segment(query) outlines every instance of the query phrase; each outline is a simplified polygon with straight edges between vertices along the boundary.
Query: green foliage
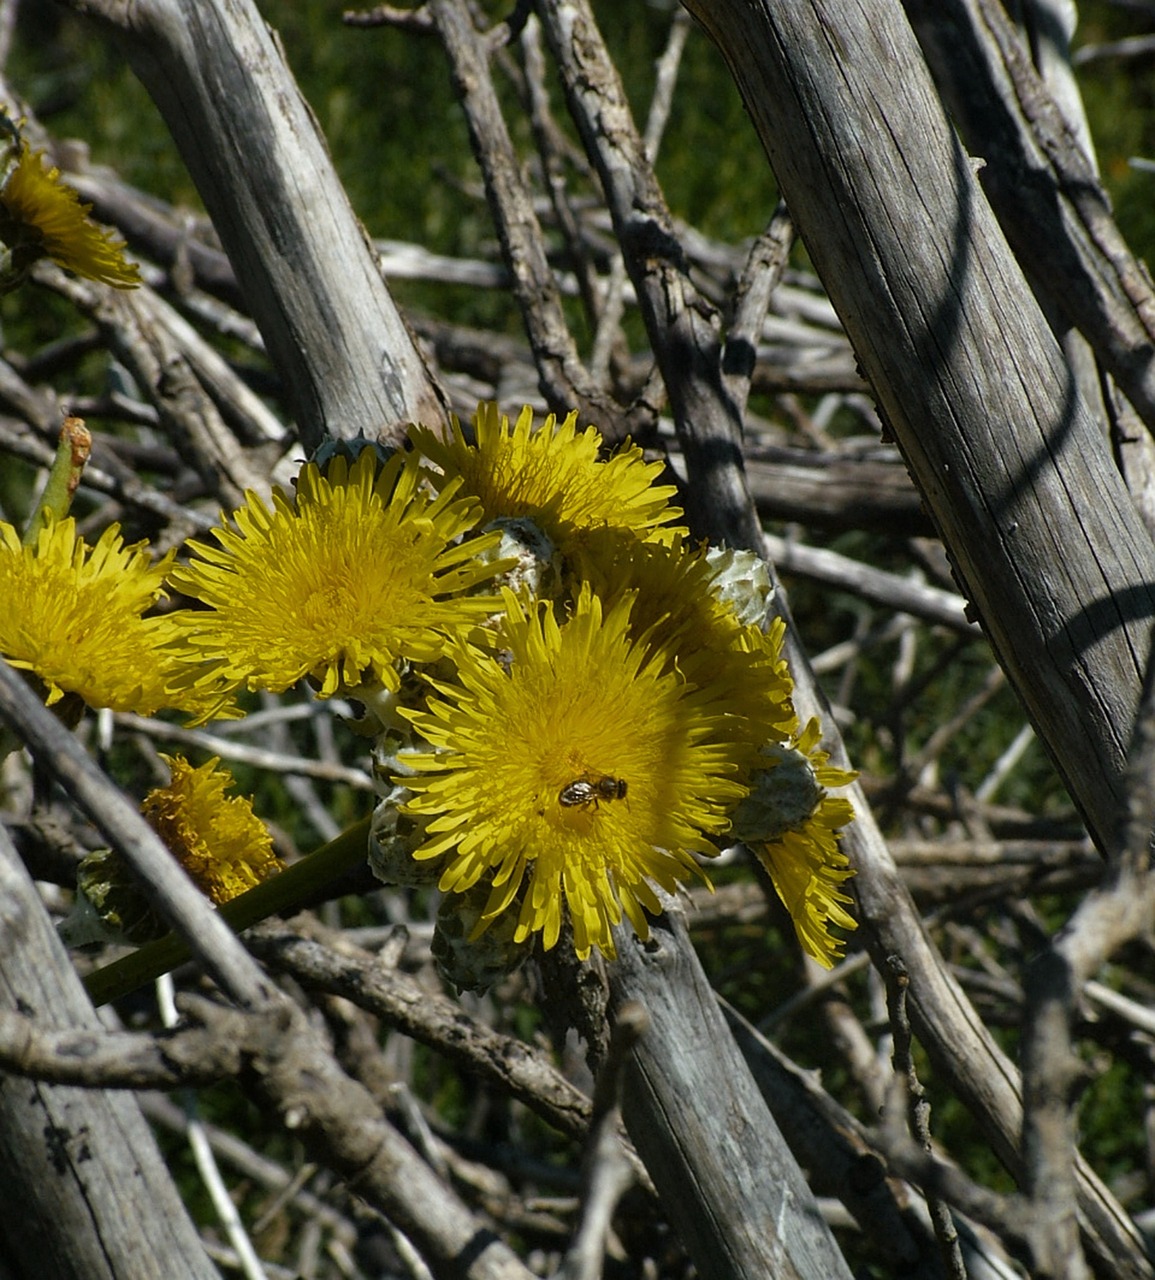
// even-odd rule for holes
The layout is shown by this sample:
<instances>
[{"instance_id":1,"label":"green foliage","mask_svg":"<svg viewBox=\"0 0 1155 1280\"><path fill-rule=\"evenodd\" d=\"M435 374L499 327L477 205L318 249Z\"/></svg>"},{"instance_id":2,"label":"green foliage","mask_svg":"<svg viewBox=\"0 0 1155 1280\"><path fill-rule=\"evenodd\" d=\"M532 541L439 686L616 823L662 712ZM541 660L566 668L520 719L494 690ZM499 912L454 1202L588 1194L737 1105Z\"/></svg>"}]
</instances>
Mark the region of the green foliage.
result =
<instances>
[{"instance_id":1,"label":"green foliage","mask_svg":"<svg viewBox=\"0 0 1155 1280\"><path fill-rule=\"evenodd\" d=\"M1151 53L1139 58L1107 58L1094 60L1081 67L1078 78L1096 148L1103 181L1114 204L1117 221L1132 250L1149 263L1155 262L1155 172L1133 166L1134 157L1155 163L1155 89L1151 77ZM1080 22L1075 47L1117 40L1150 32L1150 16L1138 6L1130 7L1098 1L1080 5Z\"/></svg>"}]
</instances>

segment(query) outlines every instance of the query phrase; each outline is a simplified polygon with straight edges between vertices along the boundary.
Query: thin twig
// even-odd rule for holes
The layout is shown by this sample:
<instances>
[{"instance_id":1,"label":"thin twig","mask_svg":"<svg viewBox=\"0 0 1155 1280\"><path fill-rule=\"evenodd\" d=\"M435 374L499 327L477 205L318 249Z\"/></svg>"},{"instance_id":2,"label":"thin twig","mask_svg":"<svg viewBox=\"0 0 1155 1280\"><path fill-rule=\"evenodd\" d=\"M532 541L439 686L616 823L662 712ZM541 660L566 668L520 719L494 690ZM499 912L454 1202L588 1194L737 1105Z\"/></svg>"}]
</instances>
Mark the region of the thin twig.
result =
<instances>
[{"instance_id":1,"label":"thin twig","mask_svg":"<svg viewBox=\"0 0 1155 1280\"><path fill-rule=\"evenodd\" d=\"M640 1004L628 1003L618 1011L610 1041L609 1050L598 1077L589 1139L586 1148L583 1170L582 1212L578 1227L564 1261L556 1274L556 1280L600 1280L605 1263L606 1245L616 1204L634 1179L633 1167L623 1148L621 1133L621 1102L624 1072L634 1046L649 1028L649 1016Z\"/></svg>"},{"instance_id":2,"label":"thin twig","mask_svg":"<svg viewBox=\"0 0 1155 1280\"><path fill-rule=\"evenodd\" d=\"M184 1103L187 1120L186 1136L198 1171L218 1217L239 1260L240 1268L247 1280L267 1280L266 1272L226 1185L203 1127L196 1115L197 1106L195 1094L185 1093ZM178 1024L179 1016L174 999L174 988L170 975L162 975L155 984L162 1024L171 1030Z\"/></svg>"},{"instance_id":3,"label":"thin twig","mask_svg":"<svg viewBox=\"0 0 1155 1280\"><path fill-rule=\"evenodd\" d=\"M888 1009L893 1036L893 1062L895 1073L903 1083L909 1124L915 1140L928 1155L934 1152L929 1123L930 1105L916 1071L912 1053L913 1036L906 1007L906 1000L909 978L900 956L890 956L883 976L886 980ZM958 1236L948 1204L932 1191L927 1190L928 1206L939 1243L944 1266L953 1280L966 1280L966 1270L961 1253Z\"/></svg>"},{"instance_id":4,"label":"thin twig","mask_svg":"<svg viewBox=\"0 0 1155 1280\"><path fill-rule=\"evenodd\" d=\"M650 165L655 164L670 114L684 47L691 27L689 14L679 8L673 11L666 47L656 63L656 79L643 138L645 154Z\"/></svg>"},{"instance_id":5,"label":"thin twig","mask_svg":"<svg viewBox=\"0 0 1155 1280\"><path fill-rule=\"evenodd\" d=\"M0 713L26 741L40 763L50 771L148 886L158 907L186 941L194 956L232 998L245 1007L260 1008L267 1004L272 990L238 940L173 858L150 826L90 759L73 736L27 687L18 671L0 661Z\"/></svg>"},{"instance_id":6,"label":"thin twig","mask_svg":"<svg viewBox=\"0 0 1155 1280\"><path fill-rule=\"evenodd\" d=\"M723 365L729 387L737 402L744 410L757 360L758 348L771 298L783 275L795 237L794 226L784 203L780 202L765 229L754 241L738 282L733 301L733 315L723 356Z\"/></svg>"}]
</instances>

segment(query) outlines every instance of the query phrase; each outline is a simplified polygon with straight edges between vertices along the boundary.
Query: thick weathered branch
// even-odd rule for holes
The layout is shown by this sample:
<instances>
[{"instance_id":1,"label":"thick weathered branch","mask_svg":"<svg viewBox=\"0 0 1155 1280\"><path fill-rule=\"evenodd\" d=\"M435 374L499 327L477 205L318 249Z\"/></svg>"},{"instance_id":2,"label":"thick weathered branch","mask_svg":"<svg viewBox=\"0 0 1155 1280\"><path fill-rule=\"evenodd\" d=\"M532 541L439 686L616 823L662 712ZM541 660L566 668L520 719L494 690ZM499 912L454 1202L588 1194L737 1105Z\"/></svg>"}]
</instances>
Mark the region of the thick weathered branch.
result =
<instances>
[{"instance_id":1,"label":"thick weathered branch","mask_svg":"<svg viewBox=\"0 0 1155 1280\"><path fill-rule=\"evenodd\" d=\"M1131 253L1113 220L1109 201L1089 157L1035 69L1001 0L905 0L905 7L945 101L969 151L985 161L977 176L1018 258L1036 288L1062 316L1078 328L1150 429L1155 432L1155 292L1143 264Z\"/></svg>"},{"instance_id":2,"label":"thick weathered branch","mask_svg":"<svg viewBox=\"0 0 1155 1280\"><path fill-rule=\"evenodd\" d=\"M734 1277L830 1280L850 1275L846 1263L817 1210L813 1196L731 1037L685 932L679 909L670 901L670 910L653 925L649 942L643 943L625 928L617 930L618 961L608 967L612 1010L639 1001L651 1017L651 1028L639 1044L627 1075L623 1113L630 1133L702 1275L710 1280Z\"/></svg>"},{"instance_id":3,"label":"thick weathered branch","mask_svg":"<svg viewBox=\"0 0 1155 1280\"><path fill-rule=\"evenodd\" d=\"M1100 842L1110 842L1122 799L1121 774L1155 610L1155 551L1091 419L1078 399L1058 346L1024 282L936 96L902 13L851 2L834 12L814 3L787 7L690 0L689 6L716 38L737 80L785 196L886 417L1001 661ZM882 64L893 70L882 83L876 72Z\"/></svg>"},{"instance_id":4,"label":"thick weathered branch","mask_svg":"<svg viewBox=\"0 0 1155 1280\"><path fill-rule=\"evenodd\" d=\"M136 72L162 112L230 258L245 297L282 378L288 405L307 448L324 438L383 433L414 417L434 426L445 420L441 400L382 278L371 247L337 177L315 119L299 91L275 41L250 0L68 0L73 8L111 23Z\"/></svg>"},{"instance_id":5,"label":"thick weathered branch","mask_svg":"<svg viewBox=\"0 0 1155 1280\"><path fill-rule=\"evenodd\" d=\"M1025 285L938 104L910 30L894 10L856 3L777 5L688 0L687 5L716 39L738 82L793 216L837 307L877 396L1003 662L1101 841L1113 833L1122 794L1122 758L1138 697L1155 568L1151 544L1089 418L1076 398L1055 342ZM859 872L857 890L877 959L897 953L909 969L915 1026L939 1066L975 1113L1007 1167L1022 1172L1018 1144L1021 1111L1018 1076L937 956L865 803L845 839ZM1089 1249L1105 1274L1150 1277L1153 1273L1131 1222L1083 1162L1078 1163L1079 1197ZM793 646L799 714L829 714L797 646Z\"/></svg>"},{"instance_id":6,"label":"thick weathered branch","mask_svg":"<svg viewBox=\"0 0 1155 1280\"><path fill-rule=\"evenodd\" d=\"M55 1280L153 1280L174 1264L188 1280L215 1280L217 1273L207 1257L145 1121L131 1096L7 1078L0 1082L0 1191L5 1209L0 1214L0 1248L5 1264L21 1275L51 1276ZM4 828L0 827L0 1007L6 1014L39 1025L67 1020L82 1034L101 1036L99 1023ZM132 1196L133 1213L125 1214L126 1196Z\"/></svg>"},{"instance_id":7,"label":"thick weathered branch","mask_svg":"<svg viewBox=\"0 0 1155 1280\"><path fill-rule=\"evenodd\" d=\"M922 1218L911 1209L908 1190L888 1176L884 1162L870 1144L865 1128L824 1091L817 1078L797 1067L725 1001L719 1001L727 1023L796 1158L807 1168L814 1193L839 1197L880 1251L881 1258L898 1275L940 1280L941 1273L936 1263L934 1242Z\"/></svg>"}]
</instances>

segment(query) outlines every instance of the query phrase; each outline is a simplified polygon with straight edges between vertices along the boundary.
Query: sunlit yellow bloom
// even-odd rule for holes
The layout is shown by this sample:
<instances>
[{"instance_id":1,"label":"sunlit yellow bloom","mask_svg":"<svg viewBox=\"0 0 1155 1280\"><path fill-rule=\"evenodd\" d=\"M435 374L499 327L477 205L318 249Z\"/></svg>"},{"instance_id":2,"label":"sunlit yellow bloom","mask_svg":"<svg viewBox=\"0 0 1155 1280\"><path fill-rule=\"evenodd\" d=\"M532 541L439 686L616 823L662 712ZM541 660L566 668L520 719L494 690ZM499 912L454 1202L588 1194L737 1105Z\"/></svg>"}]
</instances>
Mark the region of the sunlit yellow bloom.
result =
<instances>
[{"instance_id":1,"label":"sunlit yellow bloom","mask_svg":"<svg viewBox=\"0 0 1155 1280\"><path fill-rule=\"evenodd\" d=\"M646 463L638 446L623 447L607 460L598 460L603 438L594 426L578 432L576 410L559 425L552 414L535 430L531 407L523 408L513 428L493 403L482 403L473 419L476 443L469 443L456 417L447 442L425 427L411 427L410 436L418 451L440 468L446 478L463 477L463 493L477 497L483 507L485 522L504 517L528 517L568 557L601 556L618 544L668 540L680 510L668 504L676 489L653 483L662 470L661 463Z\"/></svg>"},{"instance_id":2,"label":"sunlit yellow bloom","mask_svg":"<svg viewBox=\"0 0 1155 1280\"><path fill-rule=\"evenodd\" d=\"M148 821L200 890L218 907L282 871L283 863L273 852L270 833L244 797L225 797L235 782L227 770L217 770L217 758L195 769L183 757L164 757L172 773L169 785L151 791L140 807ZM119 852L105 849L88 854L77 868L77 898L71 914L59 927L67 944L77 946L100 940L143 944L167 934L169 926L130 866Z\"/></svg>"},{"instance_id":3,"label":"sunlit yellow bloom","mask_svg":"<svg viewBox=\"0 0 1155 1280\"><path fill-rule=\"evenodd\" d=\"M742 622L732 603L716 589L721 565L704 547L690 550L679 537L669 545L649 544L634 547L630 553L590 567L596 589L609 601L631 595L636 596L631 613L632 632L641 643L654 643L668 664L712 700L718 713L732 717L731 736L745 742L750 753L756 753L765 743L786 741L798 728L792 700L793 683L782 650L786 626L777 618L764 633L757 624Z\"/></svg>"},{"instance_id":4,"label":"sunlit yellow bloom","mask_svg":"<svg viewBox=\"0 0 1155 1280\"><path fill-rule=\"evenodd\" d=\"M116 524L107 527L92 548L77 535L74 519L47 522L39 531L33 546L23 547L15 528L0 521L0 653L12 665L34 672L46 689L49 706L59 701L66 692L76 694L92 707L150 713L162 707L185 705L169 689L173 660L164 647L171 633L166 619L141 616L159 599L170 556L154 565L144 543L125 547Z\"/></svg>"},{"instance_id":5,"label":"sunlit yellow bloom","mask_svg":"<svg viewBox=\"0 0 1155 1280\"><path fill-rule=\"evenodd\" d=\"M27 141L14 137L8 144L10 156L0 193L0 238L7 247L5 281L11 288L37 258L46 256L79 275L119 288L136 288L140 282L138 265L125 260L123 240L88 217L91 205L82 204L76 192L62 181L58 167L45 167L43 151L32 151Z\"/></svg>"},{"instance_id":6,"label":"sunlit yellow bloom","mask_svg":"<svg viewBox=\"0 0 1155 1280\"><path fill-rule=\"evenodd\" d=\"M174 615L186 645L203 663L197 681L207 689L219 684L282 691L309 675L323 697L377 682L396 691L401 660L431 661L440 656L448 636L483 619L496 603L490 596L461 597L494 574L497 565L481 563L476 553L495 539L454 542L474 526L481 511L475 501L456 499L453 484L433 498L422 489L419 461L411 455L396 453L378 473L374 451L365 450L351 468L344 457L336 457L324 475L310 462L300 473L296 497L274 490L272 510L251 490L230 525L212 531L219 546L192 543L197 558L170 575L175 587L211 607Z\"/></svg>"},{"instance_id":7,"label":"sunlit yellow bloom","mask_svg":"<svg viewBox=\"0 0 1155 1280\"><path fill-rule=\"evenodd\" d=\"M508 592L498 658L462 643L455 648L456 683L438 682L427 712L409 713L414 725L435 750L404 758L419 773L404 782L416 795L408 807L427 820L428 839L414 856L446 859L439 887L460 894L487 877L491 890L477 932L508 909L518 912L517 941L540 931L546 949L557 943L564 904L572 921L576 953L584 959L594 946L613 957L612 929L624 913L641 937L649 932L645 913L660 909L653 884L669 891L698 870L691 853L715 854L714 837L727 827L727 810L742 794L723 718L712 713L707 696L680 677L663 655L632 637L629 597L607 608L586 588L560 626L548 605L524 605Z\"/></svg>"},{"instance_id":8,"label":"sunlit yellow bloom","mask_svg":"<svg viewBox=\"0 0 1155 1280\"><path fill-rule=\"evenodd\" d=\"M272 839L264 823L253 812L251 799L224 794L236 784L228 770L218 770L219 757L196 769L183 758L163 756L172 771L170 784L151 791L140 806L145 817L202 892L216 905L224 904L283 870L284 865L273 851Z\"/></svg>"},{"instance_id":9,"label":"sunlit yellow bloom","mask_svg":"<svg viewBox=\"0 0 1155 1280\"><path fill-rule=\"evenodd\" d=\"M805 951L827 969L841 956L845 941L830 930L832 925L848 931L857 927L847 908L854 900L840 888L854 873L839 843L839 831L853 819L853 807L848 799L829 795L826 788L847 786L857 774L828 764L829 754L819 749L820 725L814 718L791 743L764 751L769 768L753 776L751 794L740 803L733 816L733 834L750 845L765 867L794 924L798 940Z\"/></svg>"}]
</instances>

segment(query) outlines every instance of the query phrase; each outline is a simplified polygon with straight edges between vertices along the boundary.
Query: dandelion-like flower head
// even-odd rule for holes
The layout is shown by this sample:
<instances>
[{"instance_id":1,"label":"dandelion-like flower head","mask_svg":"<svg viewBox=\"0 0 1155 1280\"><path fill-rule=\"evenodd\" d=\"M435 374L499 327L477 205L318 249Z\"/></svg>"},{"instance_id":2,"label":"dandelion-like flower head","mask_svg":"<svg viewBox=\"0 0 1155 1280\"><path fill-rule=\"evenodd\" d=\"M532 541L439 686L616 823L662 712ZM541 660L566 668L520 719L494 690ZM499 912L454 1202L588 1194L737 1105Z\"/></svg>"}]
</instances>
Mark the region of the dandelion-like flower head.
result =
<instances>
[{"instance_id":1,"label":"dandelion-like flower head","mask_svg":"<svg viewBox=\"0 0 1155 1280\"><path fill-rule=\"evenodd\" d=\"M283 691L306 675L315 681L323 698L375 682L396 691L401 661L433 661L441 654L448 636L483 619L495 603L491 597L463 595L494 575L498 565L484 563L477 554L493 540L458 541L479 519L477 502L457 499L452 483L434 497L423 491L420 465L413 455L397 453L378 471L374 452L366 449L352 466L338 456L324 474L311 462L300 473L296 498L274 490L272 511L253 491L234 516L235 526L213 530L218 546L193 543L196 559L170 576L179 589L207 604L210 609L176 614L184 643L200 658L199 682Z\"/></svg>"},{"instance_id":2,"label":"dandelion-like flower head","mask_svg":"<svg viewBox=\"0 0 1155 1280\"><path fill-rule=\"evenodd\" d=\"M653 483L663 465L645 462L639 447L625 446L607 460L598 459L603 439L594 426L578 432L576 412L569 414L559 426L552 414L535 430L532 409L524 406L513 428L493 403L482 403L474 417L475 444L469 441L455 416L447 442L426 427L411 427L410 436L416 448L447 477L461 477L463 492L480 500L486 521L504 518L529 518L567 556L583 562L590 556L602 556L622 542L663 541L674 535L672 524L682 512L669 504L675 488Z\"/></svg>"},{"instance_id":3,"label":"dandelion-like flower head","mask_svg":"<svg viewBox=\"0 0 1155 1280\"><path fill-rule=\"evenodd\" d=\"M488 878L492 886L480 928L509 908L518 910L517 940L539 932L547 949L560 937L563 900L572 919L576 954L585 959L593 946L613 957L612 927L625 915L642 938L649 933L645 913L660 910L653 884L670 891L698 869L691 852L715 853L713 838L727 827L726 810L743 794L723 723L701 691L686 683L653 648L632 638L628 596L606 610L588 588L580 594L571 616L559 624L548 604L524 604L508 592L498 658L464 643L456 647L457 681L439 683L426 711L409 716L433 750L405 757L418 774L405 780L415 795L408 808L426 819L428 838L416 858L445 858L440 888L459 893Z\"/></svg>"},{"instance_id":4,"label":"dandelion-like flower head","mask_svg":"<svg viewBox=\"0 0 1155 1280\"><path fill-rule=\"evenodd\" d=\"M77 535L75 519L47 520L39 529L32 545L24 546L14 527L0 521L0 654L12 665L34 672L45 687L49 706L71 692L93 707L148 714L166 706L189 706L187 701L170 690L173 671L164 648L171 634L166 618L142 616L159 599L170 556L154 564L144 543L125 547L117 525L109 525L92 548Z\"/></svg>"},{"instance_id":5,"label":"dandelion-like flower head","mask_svg":"<svg viewBox=\"0 0 1155 1280\"><path fill-rule=\"evenodd\" d=\"M839 843L839 831L855 816L850 800L829 795L826 788L847 786L857 776L854 772L829 765L829 754L819 748L821 726L815 717L788 743L767 748L763 754L767 768L754 775L751 793L735 810L733 833L749 844L770 875L774 888L790 915L802 950L828 969L841 957L845 942L830 926L849 931L857 926L847 909L854 901L840 887L855 874Z\"/></svg>"},{"instance_id":6,"label":"dandelion-like flower head","mask_svg":"<svg viewBox=\"0 0 1155 1280\"><path fill-rule=\"evenodd\" d=\"M284 865L273 851L271 835L264 823L255 815L249 798L224 794L236 784L228 770L218 769L219 757L195 769L184 757L163 756L172 773L169 785L151 791L140 806L145 817L203 893L218 907L282 871Z\"/></svg>"},{"instance_id":7,"label":"dandelion-like flower head","mask_svg":"<svg viewBox=\"0 0 1155 1280\"><path fill-rule=\"evenodd\" d=\"M196 769L182 757L161 756L170 767L171 783L150 792L140 806L144 816L202 893L218 907L277 874L285 866L273 851L271 836L247 798L225 795L235 784L230 772L218 768L217 757ZM169 925L124 857L118 851L103 849L88 854L78 865L77 896L71 915L59 925L61 934L71 946L101 940L143 944L166 935Z\"/></svg>"},{"instance_id":8,"label":"dandelion-like flower head","mask_svg":"<svg viewBox=\"0 0 1155 1280\"><path fill-rule=\"evenodd\" d=\"M786 741L798 727L792 700L793 683L782 650L785 628L781 619L774 620L764 632L760 625L744 621L717 585L724 564L704 547L689 549L679 536L669 544L649 543L632 547L627 554L592 566L596 589L608 600L634 596L630 625L635 638L653 637L663 660L712 700L719 714L730 717L732 735L745 742L750 753L756 753L765 743Z\"/></svg>"},{"instance_id":9,"label":"dandelion-like flower head","mask_svg":"<svg viewBox=\"0 0 1155 1280\"><path fill-rule=\"evenodd\" d=\"M92 205L82 204L76 192L63 182L58 167L45 167L43 151L33 151L16 129L8 143L9 159L0 190L0 238L8 248L6 281L10 287L19 282L28 266L39 257L47 256L78 275L120 288L134 288L140 284L139 267L125 259L123 240L88 217Z\"/></svg>"}]
</instances>

